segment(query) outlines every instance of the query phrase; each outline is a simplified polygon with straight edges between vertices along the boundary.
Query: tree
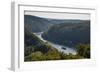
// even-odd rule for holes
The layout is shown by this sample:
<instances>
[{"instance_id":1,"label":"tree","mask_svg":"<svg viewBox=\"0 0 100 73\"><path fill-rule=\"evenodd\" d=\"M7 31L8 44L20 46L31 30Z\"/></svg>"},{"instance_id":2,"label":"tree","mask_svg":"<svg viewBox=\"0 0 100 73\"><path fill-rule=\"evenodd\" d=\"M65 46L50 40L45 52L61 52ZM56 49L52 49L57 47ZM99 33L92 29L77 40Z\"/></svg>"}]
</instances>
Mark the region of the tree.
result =
<instances>
[{"instance_id":1,"label":"tree","mask_svg":"<svg viewBox=\"0 0 100 73\"><path fill-rule=\"evenodd\" d=\"M79 55L84 57L85 58L90 58L90 45L88 44L79 44L78 46L77 44L77 49L79 50L77 50Z\"/></svg>"}]
</instances>

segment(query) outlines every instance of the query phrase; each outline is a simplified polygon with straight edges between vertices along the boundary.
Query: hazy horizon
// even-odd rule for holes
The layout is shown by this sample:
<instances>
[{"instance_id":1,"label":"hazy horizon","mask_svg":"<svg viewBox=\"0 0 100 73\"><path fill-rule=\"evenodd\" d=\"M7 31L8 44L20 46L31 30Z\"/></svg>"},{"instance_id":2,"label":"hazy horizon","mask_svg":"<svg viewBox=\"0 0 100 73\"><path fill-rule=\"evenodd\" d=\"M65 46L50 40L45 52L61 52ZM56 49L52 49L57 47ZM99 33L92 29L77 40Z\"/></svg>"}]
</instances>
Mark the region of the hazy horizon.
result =
<instances>
[{"instance_id":1,"label":"hazy horizon","mask_svg":"<svg viewBox=\"0 0 100 73\"><path fill-rule=\"evenodd\" d=\"M48 12L40 12L36 11L38 12L34 11L36 12L32 11L26 11L25 10L24 15L30 15L44 18L57 19L73 19L86 20L90 20L90 14L81 14L79 13L80 14L76 13L78 14L74 13L62 13Z\"/></svg>"}]
</instances>

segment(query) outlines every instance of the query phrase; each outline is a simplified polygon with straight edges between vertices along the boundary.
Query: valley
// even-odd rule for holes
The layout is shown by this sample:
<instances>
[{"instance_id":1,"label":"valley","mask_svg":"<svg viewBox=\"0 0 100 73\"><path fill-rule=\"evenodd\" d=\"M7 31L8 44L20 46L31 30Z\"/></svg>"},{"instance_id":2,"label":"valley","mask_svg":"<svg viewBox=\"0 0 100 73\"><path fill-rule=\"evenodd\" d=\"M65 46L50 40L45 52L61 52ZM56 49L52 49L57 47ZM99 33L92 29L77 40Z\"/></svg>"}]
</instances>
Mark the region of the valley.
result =
<instances>
[{"instance_id":1,"label":"valley","mask_svg":"<svg viewBox=\"0 0 100 73\"><path fill-rule=\"evenodd\" d=\"M24 31L24 57L25 55L24 61L26 62L31 61L35 61L52 60L57 60L74 59L79 59L90 58L90 20L69 19L57 19L43 18L35 16L28 15L24 15L24 24L25 22Z\"/></svg>"},{"instance_id":2,"label":"valley","mask_svg":"<svg viewBox=\"0 0 100 73\"><path fill-rule=\"evenodd\" d=\"M48 44L49 44L55 48L60 52L63 52L65 54L70 54L70 53L74 55L78 54L77 53L76 49L74 48L70 48L66 46L61 45L52 43L52 42L45 40L44 39L42 36L43 32L39 32L37 33L32 33L35 34L39 39L40 37L40 41L41 40L44 42L48 42ZM64 48L64 49L63 50L63 48Z\"/></svg>"}]
</instances>

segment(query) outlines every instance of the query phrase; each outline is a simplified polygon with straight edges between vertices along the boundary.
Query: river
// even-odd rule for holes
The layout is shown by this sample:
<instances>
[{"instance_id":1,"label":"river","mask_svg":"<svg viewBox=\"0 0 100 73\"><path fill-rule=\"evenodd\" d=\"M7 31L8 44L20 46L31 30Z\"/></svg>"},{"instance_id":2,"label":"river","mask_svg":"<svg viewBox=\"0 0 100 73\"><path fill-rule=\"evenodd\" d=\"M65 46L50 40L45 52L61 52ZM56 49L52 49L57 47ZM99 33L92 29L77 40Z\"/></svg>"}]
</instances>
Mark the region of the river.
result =
<instances>
[{"instance_id":1,"label":"river","mask_svg":"<svg viewBox=\"0 0 100 73\"><path fill-rule=\"evenodd\" d=\"M69 48L69 47L57 44L55 44L42 38L42 36L43 32L39 32L37 33L32 33L34 34L43 41L46 42L47 42L59 51L64 53L67 54L72 53L70 54L76 55L77 54L77 50L76 52L75 48Z\"/></svg>"}]
</instances>

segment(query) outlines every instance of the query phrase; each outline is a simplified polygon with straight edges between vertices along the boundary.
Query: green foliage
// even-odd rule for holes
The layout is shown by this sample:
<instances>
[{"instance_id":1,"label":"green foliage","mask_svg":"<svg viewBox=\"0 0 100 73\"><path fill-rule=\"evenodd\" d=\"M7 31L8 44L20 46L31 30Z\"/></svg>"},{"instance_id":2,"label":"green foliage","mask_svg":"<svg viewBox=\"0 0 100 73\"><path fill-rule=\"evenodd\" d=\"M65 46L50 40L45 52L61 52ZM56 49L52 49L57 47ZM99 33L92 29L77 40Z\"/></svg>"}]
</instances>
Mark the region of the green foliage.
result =
<instances>
[{"instance_id":1,"label":"green foliage","mask_svg":"<svg viewBox=\"0 0 100 73\"><path fill-rule=\"evenodd\" d=\"M35 61L50 60L58 60L73 59L77 59L90 58L90 45L88 44L81 44L77 45L78 51L77 49L78 54L74 55L70 54L66 54L62 52L60 52L55 48L51 46L48 42L44 42L41 40L36 36L28 31L25 33L25 37L26 41L25 41L24 56L25 56L24 59L25 62L28 61L26 62L31 61Z\"/></svg>"},{"instance_id":2,"label":"green foliage","mask_svg":"<svg viewBox=\"0 0 100 73\"><path fill-rule=\"evenodd\" d=\"M51 49L45 54L47 58L47 60L56 60L60 59L60 55L58 51L54 48L55 49Z\"/></svg>"},{"instance_id":3,"label":"green foliage","mask_svg":"<svg viewBox=\"0 0 100 73\"><path fill-rule=\"evenodd\" d=\"M83 57L79 55L78 54L74 55L70 53L71 54L67 54L61 53L60 55L62 60L67 59L82 59Z\"/></svg>"},{"instance_id":4,"label":"green foliage","mask_svg":"<svg viewBox=\"0 0 100 73\"><path fill-rule=\"evenodd\" d=\"M26 47L25 45L24 49L25 47L24 51L24 55L27 56L31 54L34 50L35 47L33 46L28 46Z\"/></svg>"},{"instance_id":5,"label":"green foliage","mask_svg":"<svg viewBox=\"0 0 100 73\"><path fill-rule=\"evenodd\" d=\"M32 55L32 61L36 61L41 60L39 61L44 60L45 60L45 57L42 52L38 51L34 53L32 53L31 57Z\"/></svg>"},{"instance_id":6,"label":"green foliage","mask_svg":"<svg viewBox=\"0 0 100 73\"><path fill-rule=\"evenodd\" d=\"M41 48L43 49L39 48L41 49L38 48L39 49L32 52L34 53L32 53L28 56L25 56L25 61L36 61L49 60L59 60L72 59L83 59L84 57L78 54L76 55L68 54L62 53L64 52L59 52L58 50L54 48L49 45L46 44L45 46L48 47L46 48ZM48 48L47 52L44 53L43 50L47 49ZM37 48L36 48L36 49L37 49Z\"/></svg>"},{"instance_id":7,"label":"green foliage","mask_svg":"<svg viewBox=\"0 0 100 73\"><path fill-rule=\"evenodd\" d=\"M32 54L28 56L25 56L25 61L35 61L48 60L56 60L60 59L60 53L58 52L59 51L49 45L46 44L44 48L35 48L33 52L34 53L30 53ZM47 49L48 49L48 50L47 51ZM44 51L46 52L43 52Z\"/></svg>"},{"instance_id":8,"label":"green foliage","mask_svg":"<svg viewBox=\"0 0 100 73\"><path fill-rule=\"evenodd\" d=\"M77 50L79 55L84 57L85 58L90 58L90 45L88 44L81 44L77 45L78 50Z\"/></svg>"},{"instance_id":9,"label":"green foliage","mask_svg":"<svg viewBox=\"0 0 100 73\"><path fill-rule=\"evenodd\" d=\"M90 58L90 46L89 44L79 44L79 43L85 42L88 43L90 42L90 20L67 20L69 21L63 20L56 20L58 19L54 20L52 19L49 21L45 19L47 18L43 19L45 18L36 17L36 16L25 15L24 18L25 16L24 23L25 23L24 30L25 30L24 35L24 60L27 61L33 61L50 60L58 60L71 59L75 59ZM40 38L36 36L33 32L42 32L40 31L45 32L42 35L42 37L46 40L53 42L56 44L65 45L73 47L75 47L77 43L78 45L77 46L77 52L79 52L75 55L71 54L66 54L62 52L60 52L55 48L51 46L48 42L43 42ZM51 26L51 23L53 24L55 24ZM55 25L56 23L58 25ZM74 42L75 40L75 43Z\"/></svg>"},{"instance_id":10,"label":"green foliage","mask_svg":"<svg viewBox=\"0 0 100 73\"><path fill-rule=\"evenodd\" d=\"M27 50L26 52L25 55L25 61L35 61L50 60L63 60L68 59L66 60L73 59L77 59L90 58L90 48L89 44L81 44L77 45L78 50L76 51L79 52L75 55L74 55L70 53L71 54L66 54L62 52L59 52L58 50L47 43L44 44L40 45L42 46L37 46L33 47L35 46L30 46L25 48L26 50L28 49L29 50L30 49L29 53ZM28 55L26 55L27 54L28 52Z\"/></svg>"}]
</instances>

